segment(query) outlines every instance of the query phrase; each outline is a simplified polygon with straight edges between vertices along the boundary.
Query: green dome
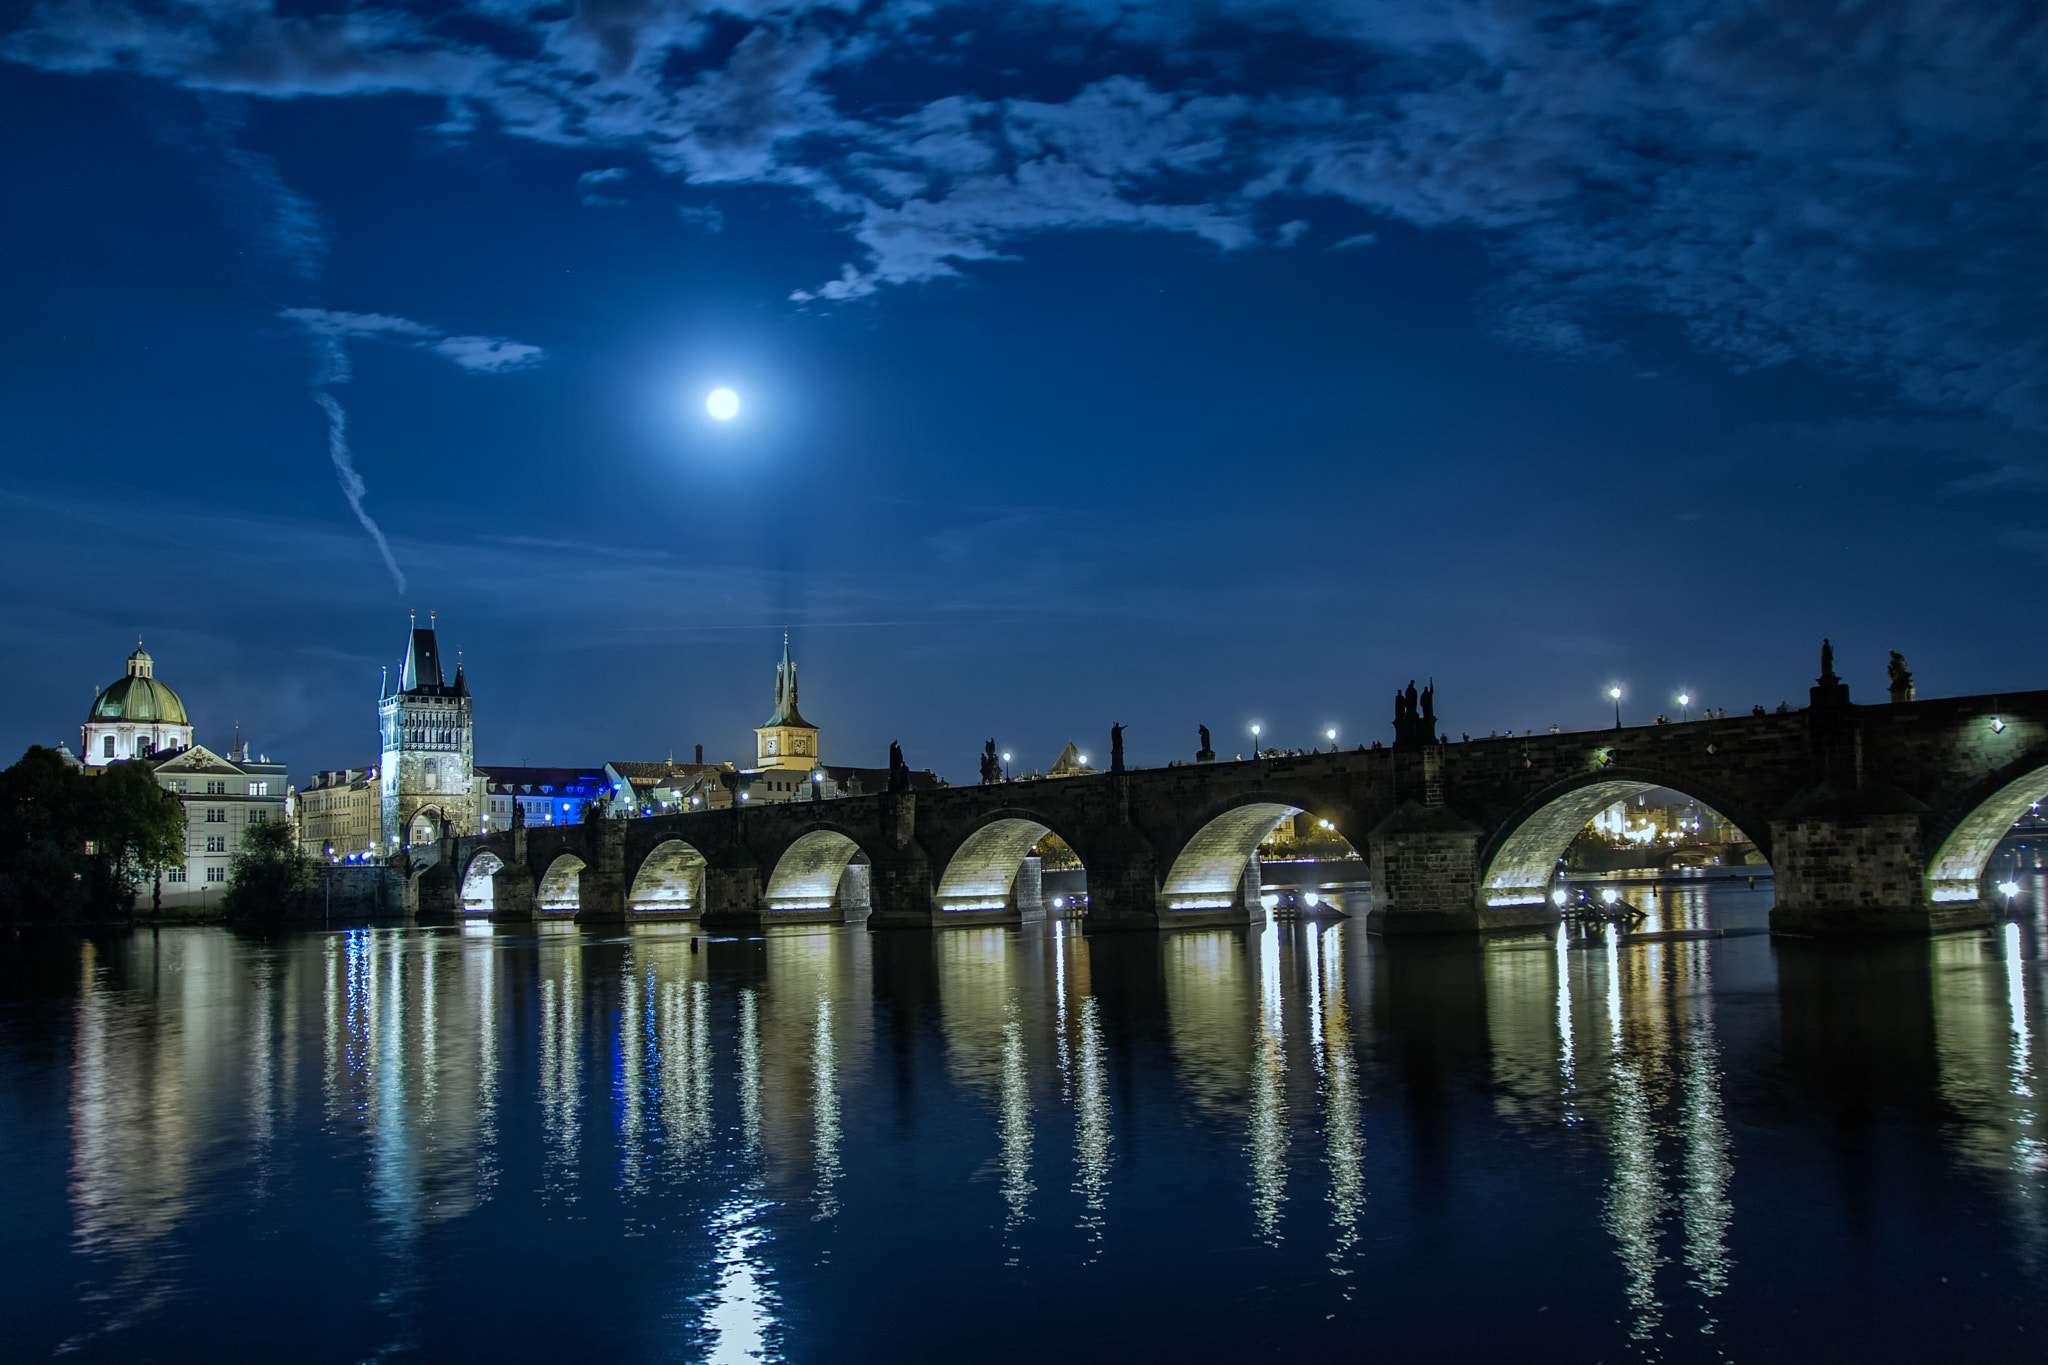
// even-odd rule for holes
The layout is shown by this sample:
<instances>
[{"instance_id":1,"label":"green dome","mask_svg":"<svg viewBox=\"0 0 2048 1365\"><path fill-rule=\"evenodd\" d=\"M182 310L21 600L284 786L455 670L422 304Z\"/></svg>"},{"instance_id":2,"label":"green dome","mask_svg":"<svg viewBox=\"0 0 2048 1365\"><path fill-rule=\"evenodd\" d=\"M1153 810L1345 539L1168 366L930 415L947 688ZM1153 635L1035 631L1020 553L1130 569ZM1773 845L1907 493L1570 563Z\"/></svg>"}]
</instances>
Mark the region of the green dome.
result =
<instances>
[{"instance_id":1,"label":"green dome","mask_svg":"<svg viewBox=\"0 0 2048 1365\"><path fill-rule=\"evenodd\" d=\"M127 675L112 684L97 696L89 713L88 721L129 721L183 726L190 723L183 702L174 691L153 677L153 659L139 647L128 659Z\"/></svg>"}]
</instances>

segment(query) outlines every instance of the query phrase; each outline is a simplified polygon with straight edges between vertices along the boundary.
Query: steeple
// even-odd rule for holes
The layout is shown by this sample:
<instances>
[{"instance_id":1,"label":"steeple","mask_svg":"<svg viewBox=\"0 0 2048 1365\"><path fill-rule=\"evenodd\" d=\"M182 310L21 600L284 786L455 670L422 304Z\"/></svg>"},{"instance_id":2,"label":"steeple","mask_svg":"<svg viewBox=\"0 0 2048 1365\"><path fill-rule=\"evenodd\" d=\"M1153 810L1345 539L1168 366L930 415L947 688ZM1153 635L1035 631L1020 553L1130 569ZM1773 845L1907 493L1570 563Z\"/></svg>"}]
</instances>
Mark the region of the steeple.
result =
<instances>
[{"instance_id":1,"label":"steeple","mask_svg":"<svg viewBox=\"0 0 2048 1365\"><path fill-rule=\"evenodd\" d=\"M770 718L760 729L789 726L812 728L801 716L798 707L798 689L796 668L791 653L788 633L785 629L783 657L776 670L775 695L776 710Z\"/></svg>"}]
</instances>

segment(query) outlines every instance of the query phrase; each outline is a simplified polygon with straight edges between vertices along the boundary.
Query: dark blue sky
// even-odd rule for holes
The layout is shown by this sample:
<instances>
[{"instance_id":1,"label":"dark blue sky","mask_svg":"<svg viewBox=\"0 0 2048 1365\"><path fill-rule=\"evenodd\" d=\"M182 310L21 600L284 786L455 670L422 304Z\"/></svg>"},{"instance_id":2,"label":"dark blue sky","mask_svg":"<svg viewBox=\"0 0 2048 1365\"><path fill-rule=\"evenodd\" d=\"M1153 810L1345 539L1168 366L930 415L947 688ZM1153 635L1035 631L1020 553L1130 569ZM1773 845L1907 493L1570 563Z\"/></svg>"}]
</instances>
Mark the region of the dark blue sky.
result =
<instances>
[{"instance_id":1,"label":"dark blue sky","mask_svg":"<svg viewBox=\"0 0 2048 1365\"><path fill-rule=\"evenodd\" d=\"M1136 763L1189 755L1202 722L1231 753L1255 718L1282 744L1385 738L1393 688L1432 675L1450 732L1599 723L1612 680L1644 719L1686 685L1707 706L1802 701L1823 632L1860 697L1880 697L1887 649L1907 652L1926 694L2039 687L2048 669L2029 611L2048 540L2048 299L2048 27L2029 4L1656 4L1606 9L1529 3L863 6L47 0L0 30L0 308L0 566L0 750L68 739L139 633L213 745L234 725L297 772L371 761L378 667L397 660L409 608L435 608L477 691L479 760L568 764L679 753L750 755L786 619L827 759L878 765L896 737L914 763L966 781L987 735L1036 765L1124 720ZM747 405L729 428L701 412L720 382ZM363 518L330 456L338 413Z\"/></svg>"}]
</instances>

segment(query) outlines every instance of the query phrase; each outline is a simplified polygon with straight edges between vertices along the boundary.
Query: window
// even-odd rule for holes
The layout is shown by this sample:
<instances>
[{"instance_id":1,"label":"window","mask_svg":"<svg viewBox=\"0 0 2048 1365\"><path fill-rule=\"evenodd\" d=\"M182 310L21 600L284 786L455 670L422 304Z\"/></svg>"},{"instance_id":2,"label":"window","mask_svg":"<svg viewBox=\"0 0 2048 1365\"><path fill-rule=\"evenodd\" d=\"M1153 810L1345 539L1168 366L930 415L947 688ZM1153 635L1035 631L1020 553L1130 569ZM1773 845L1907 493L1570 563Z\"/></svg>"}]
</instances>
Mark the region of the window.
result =
<instances>
[{"instance_id":1,"label":"window","mask_svg":"<svg viewBox=\"0 0 2048 1365\"><path fill-rule=\"evenodd\" d=\"M226 835L207 835L205 851L209 853L220 853L226 851Z\"/></svg>"},{"instance_id":2,"label":"window","mask_svg":"<svg viewBox=\"0 0 2048 1365\"><path fill-rule=\"evenodd\" d=\"M268 813L260 809L248 811L246 823L251 824L259 824L265 822Z\"/></svg>"},{"instance_id":3,"label":"window","mask_svg":"<svg viewBox=\"0 0 2048 1365\"><path fill-rule=\"evenodd\" d=\"M262 796L267 795L267 781L257 781L248 783L248 795L255 796Z\"/></svg>"},{"instance_id":4,"label":"window","mask_svg":"<svg viewBox=\"0 0 2048 1365\"><path fill-rule=\"evenodd\" d=\"M115 743L115 737L111 734L104 736L103 745L103 757L110 758L114 757L116 752Z\"/></svg>"},{"instance_id":5,"label":"window","mask_svg":"<svg viewBox=\"0 0 2048 1365\"><path fill-rule=\"evenodd\" d=\"M206 823L226 823L226 808L206 808L204 818Z\"/></svg>"},{"instance_id":6,"label":"window","mask_svg":"<svg viewBox=\"0 0 2048 1365\"><path fill-rule=\"evenodd\" d=\"M165 873L165 881L173 883L184 883L187 879L186 870L181 866L175 866L167 869Z\"/></svg>"},{"instance_id":7,"label":"window","mask_svg":"<svg viewBox=\"0 0 2048 1365\"><path fill-rule=\"evenodd\" d=\"M183 779L178 779L173 784L173 790L181 794L188 792L188 781Z\"/></svg>"},{"instance_id":8,"label":"window","mask_svg":"<svg viewBox=\"0 0 2048 1365\"><path fill-rule=\"evenodd\" d=\"M206 794L226 795L226 780L210 780L206 782L205 789Z\"/></svg>"},{"instance_id":9,"label":"window","mask_svg":"<svg viewBox=\"0 0 2048 1365\"><path fill-rule=\"evenodd\" d=\"M209 883L219 883L226 881L226 869L219 866L211 866L205 869L205 880Z\"/></svg>"}]
</instances>

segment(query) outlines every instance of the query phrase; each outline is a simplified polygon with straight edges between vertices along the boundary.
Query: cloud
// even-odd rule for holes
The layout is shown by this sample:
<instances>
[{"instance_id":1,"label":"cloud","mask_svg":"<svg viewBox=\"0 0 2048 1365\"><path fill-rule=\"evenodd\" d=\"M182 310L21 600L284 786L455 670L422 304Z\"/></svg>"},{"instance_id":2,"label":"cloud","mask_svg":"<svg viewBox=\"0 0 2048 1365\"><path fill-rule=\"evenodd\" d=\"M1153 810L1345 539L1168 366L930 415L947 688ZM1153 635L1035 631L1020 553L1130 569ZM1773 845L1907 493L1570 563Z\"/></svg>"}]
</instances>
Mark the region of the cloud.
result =
<instances>
[{"instance_id":1,"label":"cloud","mask_svg":"<svg viewBox=\"0 0 2048 1365\"><path fill-rule=\"evenodd\" d=\"M312 397L328 419L329 453L337 480L354 515L373 540L400 594L408 584L383 530L363 505L368 487L356 467L347 437L347 413L331 390L349 381L353 374L344 342L352 340L385 340L428 349L473 372L496 373L524 368L544 358L542 348L501 338L445 335L435 328L400 316L314 308L281 309L279 316L296 324L308 339L313 353Z\"/></svg>"},{"instance_id":2,"label":"cloud","mask_svg":"<svg viewBox=\"0 0 2048 1365\"><path fill-rule=\"evenodd\" d=\"M1615 355L1634 316L1670 318L1701 348L1748 367L1804 360L1938 408L1984 411L2047 432L2048 166L2036 154L2048 108L2048 12L2026 1L1762 0L1741 7L1677 0L1589 8L1547 0L1355 0L1337 6L1234 0L1141 6L1096 0L1005 7L890 0L868 7L799 3L545 5L536 0L470 0L466 22L430 18L399 0L363 0L343 13L278 12L256 0L40 0L0 41L0 55L52 71L132 71L191 89L280 99L400 95L441 100L445 126L642 156L653 169L696 186L776 185L806 196L841 223L855 249L833 280L792 282L801 303L842 302L1013 257L1046 232L1175 232L1227 253L1258 248L1273 202L1336 201L1384 220L1462 234L1489 252L1497 280L1487 299L1503 338L1562 354ZM996 36L1022 27L1034 35L1015 63L941 60L967 34Z\"/></svg>"},{"instance_id":3,"label":"cloud","mask_svg":"<svg viewBox=\"0 0 2048 1365\"><path fill-rule=\"evenodd\" d=\"M479 336L449 336L434 327L395 315L351 312L318 308L283 309L278 315L295 323L321 345L322 368L316 384L346 383L352 373L338 342L363 339L382 340L428 349L475 373L500 373L530 367L547 357L542 347L502 338Z\"/></svg>"},{"instance_id":4,"label":"cloud","mask_svg":"<svg viewBox=\"0 0 2048 1365\"><path fill-rule=\"evenodd\" d=\"M624 199L600 192L601 187L618 184L628 178L630 171L624 167L610 167L583 172L578 178L582 204L592 207L623 207L629 202Z\"/></svg>"},{"instance_id":5,"label":"cloud","mask_svg":"<svg viewBox=\"0 0 2048 1365\"><path fill-rule=\"evenodd\" d=\"M1365 232L1348 236L1332 244L1329 250L1341 250L1366 247L1376 244L1379 240L1378 233Z\"/></svg>"}]
</instances>

